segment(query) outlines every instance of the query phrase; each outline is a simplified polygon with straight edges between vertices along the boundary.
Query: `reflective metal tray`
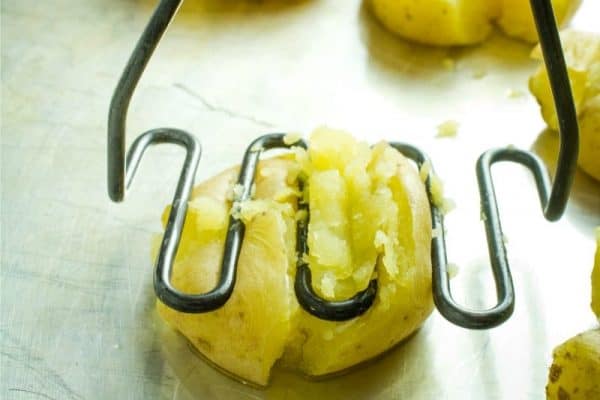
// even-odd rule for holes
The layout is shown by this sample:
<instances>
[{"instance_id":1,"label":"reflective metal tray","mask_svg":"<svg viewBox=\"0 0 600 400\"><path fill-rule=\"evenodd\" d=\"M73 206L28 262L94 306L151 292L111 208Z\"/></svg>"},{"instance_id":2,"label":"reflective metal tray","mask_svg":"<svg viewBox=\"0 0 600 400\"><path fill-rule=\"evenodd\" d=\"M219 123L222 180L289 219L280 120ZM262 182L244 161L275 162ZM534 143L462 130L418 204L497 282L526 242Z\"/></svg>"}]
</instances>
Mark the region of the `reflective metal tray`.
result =
<instances>
[{"instance_id":1,"label":"reflective metal tray","mask_svg":"<svg viewBox=\"0 0 600 400\"><path fill-rule=\"evenodd\" d=\"M172 195L181 153L162 149L145 160L127 202L118 206L107 200L105 183L106 155L105 133L107 105L119 74L155 3L148 0L4 1L2 5L2 285L0 398L21 398L34 395L55 399L152 398L278 399L325 398L494 399L543 398L551 350L556 344L596 323L589 309L594 226L600 225L600 184L578 171L568 212L559 223L550 224L543 219L531 178L519 167L499 166L494 170L517 298L514 316L500 327L487 331L471 331L453 326L435 312L415 336L376 361L342 377L315 382L278 370L266 391L245 386L213 370L194 353L183 338L164 326L155 315L149 242L160 229L159 214ZM175 126L194 132L205 147L198 179L205 178L239 161L248 142L263 133L282 130L307 133L320 124L345 129L370 142L386 139L414 143L429 154L458 208L447 216L449 258L460 270L452 285L458 299L476 307L492 304L494 295L480 215L474 167L477 156L487 148L511 145L536 151L551 167L556 157L556 135L545 131L535 100L528 94L527 79L537 64L528 58L530 46L496 34L482 46L457 49L435 49L410 44L386 32L374 21L361 1L187 0L157 51L133 99L128 129L130 141L141 131L157 126ZM586 0L573 22L574 27L598 31L599 4ZM459 122L457 138L436 138L436 126L449 119Z\"/></svg>"}]
</instances>

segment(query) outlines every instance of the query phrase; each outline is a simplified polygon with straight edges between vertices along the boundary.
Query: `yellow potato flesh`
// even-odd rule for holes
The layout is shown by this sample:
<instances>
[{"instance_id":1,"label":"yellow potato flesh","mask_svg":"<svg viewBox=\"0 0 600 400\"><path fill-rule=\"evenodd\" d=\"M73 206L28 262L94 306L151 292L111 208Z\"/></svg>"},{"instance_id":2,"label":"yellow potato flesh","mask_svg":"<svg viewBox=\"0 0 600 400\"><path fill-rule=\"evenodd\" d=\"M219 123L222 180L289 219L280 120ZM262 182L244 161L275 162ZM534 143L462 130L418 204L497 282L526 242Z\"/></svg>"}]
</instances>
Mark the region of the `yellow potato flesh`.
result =
<instances>
[{"instance_id":1,"label":"yellow potato flesh","mask_svg":"<svg viewBox=\"0 0 600 400\"><path fill-rule=\"evenodd\" d=\"M372 358L394 345L414 331L431 312L433 305L431 297L430 256L431 224L425 192L416 169L396 151L381 142L371 150L363 143L350 142L344 133L319 130L312 136L309 158L315 160L308 187L311 221L309 226L310 266L315 277L314 284L317 291L332 299L346 298L365 288L371 278L377 277L379 288L374 306L361 317L345 322L331 322L318 319L303 311L299 313L297 322L299 334L295 335L284 353L283 364L294 366L309 375L321 375L345 369L361 361ZM322 230L328 230L350 248L350 268L336 269L321 263L321 259L330 259L331 249L317 238ZM346 206L343 225L315 211L323 195L336 201L338 206ZM350 143L342 149L346 159L344 163L321 162L336 143ZM320 185L321 175L330 173L342 180L339 193L325 193L327 188Z\"/></svg>"},{"instance_id":2,"label":"yellow potato flesh","mask_svg":"<svg viewBox=\"0 0 600 400\"><path fill-rule=\"evenodd\" d=\"M600 35L573 31L565 31L561 36L571 87L578 116L580 136L579 155L578 164L586 173L600 181ZM530 79L529 84L530 89L540 105L543 118L552 130L558 130L558 120L546 69L542 64ZM543 59L539 47L533 50L532 56L537 59Z\"/></svg>"},{"instance_id":3,"label":"yellow potato flesh","mask_svg":"<svg viewBox=\"0 0 600 400\"><path fill-rule=\"evenodd\" d=\"M531 43L535 43L539 40L529 0L497 0L500 4L500 14L497 23L504 33L509 36L524 40ZM552 0L552 5L557 24L560 26L569 19L579 6L581 0Z\"/></svg>"},{"instance_id":4,"label":"yellow potato flesh","mask_svg":"<svg viewBox=\"0 0 600 400\"><path fill-rule=\"evenodd\" d=\"M530 42L537 42L537 33L529 0L430 0L426 1L404 0L371 0L372 10L375 15L390 31L394 32L407 39L425 44L446 46L475 44L484 41L490 34L494 20L503 32L509 36ZM559 26L568 20L578 8L581 0L552 0L556 20Z\"/></svg>"},{"instance_id":5,"label":"yellow potato flesh","mask_svg":"<svg viewBox=\"0 0 600 400\"><path fill-rule=\"evenodd\" d=\"M256 216L248 224L240 256L236 289L228 302L218 310L202 314L186 314L175 311L159 301L157 305L159 314L170 324L186 336L199 351L214 363L241 378L263 385L267 383L272 365L281 356L291 328L291 300L292 283L288 273L295 235L293 216L284 216L276 206ZM176 288L186 293L205 293L215 286L221 263L228 216L226 199L229 182L236 178L237 170L229 170L197 187L190 203L182 240L175 263L172 281ZM265 177L260 174L257 180L257 198L270 198L278 191L286 191L286 175L291 160L269 160L266 164L272 174Z\"/></svg>"},{"instance_id":6,"label":"yellow potato flesh","mask_svg":"<svg viewBox=\"0 0 600 400\"><path fill-rule=\"evenodd\" d=\"M547 400L591 400L600 398L600 329L593 329L578 335L570 339L556 348L553 353L553 362L549 374L549 379L546 389Z\"/></svg>"},{"instance_id":7,"label":"yellow potato flesh","mask_svg":"<svg viewBox=\"0 0 600 400\"><path fill-rule=\"evenodd\" d=\"M484 40L491 31L491 18L496 12L496 2L483 0L434 0L426 1L404 0L371 0L373 12L387 28L405 38L425 44L440 45L464 45L478 43Z\"/></svg>"},{"instance_id":8,"label":"yellow potato flesh","mask_svg":"<svg viewBox=\"0 0 600 400\"><path fill-rule=\"evenodd\" d=\"M158 302L159 314L186 337L201 353L218 366L243 379L264 385L268 382L271 367L280 358L283 365L310 375L322 375L345 369L382 353L417 329L432 310L430 252L431 224L427 198L416 168L388 145L378 144L373 150L342 132L320 129L312 136L309 153L296 149L294 155L265 160L259 163L254 200L240 204L235 213L246 223L246 232L238 265L238 277L232 297L221 309L205 314L186 314L175 311ZM230 170L198 186L194 191L173 273L174 287L188 293L203 293L214 287L220 265L229 206L227 198L237 171ZM304 196L309 201L310 211L308 259L316 291L326 298L335 299L346 298L365 288L370 279L378 277L379 289L374 305L364 315L347 322L321 321L299 307L293 290L296 262L295 246L297 189L296 179L299 174L306 182Z\"/></svg>"}]
</instances>

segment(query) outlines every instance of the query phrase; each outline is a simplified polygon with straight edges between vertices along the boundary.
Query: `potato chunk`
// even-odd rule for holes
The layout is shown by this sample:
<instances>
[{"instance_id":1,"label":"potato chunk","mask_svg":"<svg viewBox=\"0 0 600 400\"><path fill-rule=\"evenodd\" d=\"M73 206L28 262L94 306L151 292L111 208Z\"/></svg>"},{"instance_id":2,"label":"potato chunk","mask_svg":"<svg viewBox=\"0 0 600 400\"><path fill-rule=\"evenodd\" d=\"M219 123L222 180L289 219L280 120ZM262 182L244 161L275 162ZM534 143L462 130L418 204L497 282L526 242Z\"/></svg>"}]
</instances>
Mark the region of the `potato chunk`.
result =
<instances>
[{"instance_id":1,"label":"potato chunk","mask_svg":"<svg viewBox=\"0 0 600 400\"><path fill-rule=\"evenodd\" d=\"M580 134L579 159L579 166L587 173L600 181L600 38L598 34L570 31L565 31L561 36L568 72L578 117ZM530 89L540 105L543 118L551 130L558 130L558 124L557 117L547 72L542 64L530 79L529 84ZM542 56L538 46L532 53L532 57L541 60Z\"/></svg>"},{"instance_id":2,"label":"potato chunk","mask_svg":"<svg viewBox=\"0 0 600 400\"><path fill-rule=\"evenodd\" d=\"M497 0L500 4L500 14L497 23L504 33L510 36L532 43L538 42L538 36L531 7L529 0ZM572 16L579 6L581 0L552 0L552 5L557 23L560 27Z\"/></svg>"},{"instance_id":3,"label":"potato chunk","mask_svg":"<svg viewBox=\"0 0 600 400\"><path fill-rule=\"evenodd\" d=\"M533 43L537 42L538 37L529 0L429 0L425 1L405 0L371 0L372 8L375 15L390 31L394 32L407 39L425 44L446 46L475 44L485 41L492 29L492 23L495 21L502 31L509 36ZM581 0L552 0L553 7L556 19L559 26L568 20L578 8Z\"/></svg>"},{"instance_id":4,"label":"potato chunk","mask_svg":"<svg viewBox=\"0 0 600 400\"><path fill-rule=\"evenodd\" d=\"M492 27L490 21L497 11L496 1L478 0L432 0L426 1L404 0L371 0L373 12L377 17L389 30L398 34L403 37L423 44L442 45L466 45L482 42L490 34Z\"/></svg>"},{"instance_id":5,"label":"potato chunk","mask_svg":"<svg viewBox=\"0 0 600 400\"><path fill-rule=\"evenodd\" d=\"M238 277L232 297L221 309L206 314L187 314L175 311L158 302L159 314L186 337L210 361L240 378L262 385L268 384L270 370L276 361L309 375L322 375L342 370L381 354L416 330L432 311L430 250L431 220L426 193L416 168L388 145L381 143L371 149L367 144L356 142L349 134L322 128L313 133L308 152L298 148L290 155L264 160L258 164L255 198L233 207L235 215L245 221L246 232L238 265ZM238 169L231 169L199 185L194 191L173 273L173 286L187 293L203 293L214 287L220 266L229 208L228 194ZM296 219L302 217L295 209L300 195L309 201L310 211L307 259L313 274L313 286L322 297L332 299L348 298L366 287L371 279L378 279L378 292L373 306L363 315L346 322L323 321L309 314L298 305L293 286L297 257L295 250ZM297 176L305 181L305 193L298 193Z\"/></svg>"},{"instance_id":6,"label":"potato chunk","mask_svg":"<svg viewBox=\"0 0 600 400\"><path fill-rule=\"evenodd\" d=\"M588 400L600 398L600 329L592 329L568 340L556 348L553 353L553 362L550 368L548 384L546 390L547 400L562 400L566 399L575 400Z\"/></svg>"}]
</instances>

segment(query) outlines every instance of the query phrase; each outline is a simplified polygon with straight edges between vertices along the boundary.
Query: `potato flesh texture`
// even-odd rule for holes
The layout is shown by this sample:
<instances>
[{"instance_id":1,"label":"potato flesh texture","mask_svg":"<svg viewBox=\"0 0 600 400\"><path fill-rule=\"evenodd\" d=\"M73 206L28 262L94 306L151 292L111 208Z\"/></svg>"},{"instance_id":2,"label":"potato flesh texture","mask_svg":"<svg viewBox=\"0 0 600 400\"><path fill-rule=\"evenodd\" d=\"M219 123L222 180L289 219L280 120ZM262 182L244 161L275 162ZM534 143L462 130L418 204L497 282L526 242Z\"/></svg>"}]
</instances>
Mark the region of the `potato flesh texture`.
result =
<instances>
[{"instance_id":1,"label":"potato flesh texture","mask_svg":"<svg viewBox=\"0 0 600 400\"><path fill-rule=\"evenodd\" d=\"M374 13L388 29L408 39L425 44L440 45L464 45L482 42L489 34L491 30L491 25L490 21L497 9L496 1L480 0L436 0L426 1L404 0L371 0Z\"/></svg>"},{"instance_id":2,"label":"potato flesh texture","mask_svg":"<svg viewBox=\"0 0 600 400\"><path fill-rule=\"evenodd\" d=\"M297 311L297 303L292 303L289 270L294 252L295 234L293 218L282 214L275 209L256 216L248 225L240 256L236 287L229 301L221 308L212 312L200 314L184 314L167 307L159 301L157 305L159 314L169 323L184 334L199 351L215 364L241 378L263 385L267 384L272 365L281 355L291 330L291 314ZM229 171L223 176L219 176L195 189L194 194L195 198L191 203L180 247L174 266L173 283L176 288L186 293L205 293L214 287L220 269L228 214L218 212L214 216L215 207L204 207L209 204L225 206L229 182L237 176L237 171ZM258 177L256 194L258 198L270 198L287 187L283 173L288 170L289 161L276 160L268 164L275 173L266 178ZM206 222L219 220L218 229Z\"/></svg>"},{"instance_id":3,"label":"potato flesh texture","mask_svg":"<svg viewBox=\"0 0 600 400\"><path fill-rule=\"evenodd\" d=\"M361 169L351 163L344 168L344 176L348 186L372 186L372 194L361 192L364 198L353 201L348 221L352 226L352 231L363 235L347 236L347 240L352 243L353 267L358 256L358 245L371 248L372 272L378 256L382 255L377 270L379 289L374 306L362 316L354 320L338 323L318 319L301 310L297 318L297 332L289 342L281 363L301 370L308 375L320 375L339 371L380 354L407 336L417 328L432 310L429 245L431 226L424 189L416 171L402 156L385 144L376 145L370 158L366 163L370 184L365 183L363 174L353 175ZM342 168L339 164L324 162L319 151L329 147L329 143L320 142L329 138L329 135L311 137L311 158L319 160L319 166ZM311 213L314 199L325 194L316 191L327 188L310 184ZM377 231L385 232L387 243L378 249L375 245ZM345 293L347 280L341 279L335 282L342 288L335 291L336 295L342 294L347 297L356 293ZM343 153L356 155L361 152L359 144L353 143L354 147L344 148ZM311 248L311 252L322 252L322 242L315 241L315 248ZM311 264L311 270L321 267ZM362 214L363 218L353 218Z\"/></svg>"},{"instance_id":4,"label":"potato flesh texture","mask_svg":"<svg viewBox=\"0 0 600 400\"><path fill-rule=\"evenodd\" d=\"M596 34L570 31L561 32L561 39L575 105L577 110L580 111L586 100L594 97L600 93L600 37ZM529 82L530 89L540 104L542 111L543 118L551 129L558 130L558 124L554 102L545 65L541 64ZM538 45L532 52L532 58L543 61L543 56Z\"/></svg>"},{"instance_id":5,"label":"potato flesh texture","mask_svg":"<svg viewBox=\"0 0 600 400\"><path fill-rule=\"evenodd\" d=\"M578 115L580 136L578 165L587 173L596 179L600 181L600 36L592 33L584 33L573 31L562 32L561 37L575 104ZM541 107L543 118L551 129L558 130L557 117L546 70L542 64L531 78L529 85L531 90ZM542 56L539 47L532 52L532 57L542 60Z\"/></svg>"},{"instance_id":6,"label":"potato flesh texture","mask_svg":"<svg viewBox=\"0 0 600 400\"><path fill-rule=\"evenodd\" d=\"M581 169L600 182L600 94L595 99L588 101L579 118L580 136L580 147L578 164Z\"/></svg>"},{"instance_id":7,"label":"potato flesh texture","mask_svg":"<svg viewBox=\"0 0 600 400\"><path fill-rule=\"evenodd\" d=\"M578 335L570 339L556 348L553 353L553 363L550 369L549 380L546 390L547 399L552 400L556 399L585 400L600 398L600 329L593 329Z\"/></svg>"},{"instance_id":8,"label":"potato flesh texture","mask_svg":"<svg viewBox=\"0 0 600 400\"><path fill-rule=\"evenodd\" d=\"M529 0L499 0L500 6L500 14L497 23L504 33L509 36L524 40L531 43L537 43L538 37L531 7ZM570 18L579 6L581 0L552 0L552 4L555 16L558 26L560 26Z\"/></svg>"},{"instance_id":9,"label":"potato flesh texture","mask_svg":"<svg viewBox=\"0 0 600 400\"><path fill-rule=\"evenodd\" d=\"M319 294L330 299L342 299L350 297L367 286L372 277L379 254L383 257L383 265L393 273L397 273L397 263L396 254L400 252L397 229L398 223L398 208L388 183L397 166L398 153L383 143L371 151L367 144L357 142L347 134L328 130L319 130L311 137L309 155L312 162L308 187L310 208L311 212L308 237L309 253L308 258L314 278L314 286ZM344 154L342 163L336 154ZM376 244L376 235L380 242Z\"/></svg>"}]
</instances>

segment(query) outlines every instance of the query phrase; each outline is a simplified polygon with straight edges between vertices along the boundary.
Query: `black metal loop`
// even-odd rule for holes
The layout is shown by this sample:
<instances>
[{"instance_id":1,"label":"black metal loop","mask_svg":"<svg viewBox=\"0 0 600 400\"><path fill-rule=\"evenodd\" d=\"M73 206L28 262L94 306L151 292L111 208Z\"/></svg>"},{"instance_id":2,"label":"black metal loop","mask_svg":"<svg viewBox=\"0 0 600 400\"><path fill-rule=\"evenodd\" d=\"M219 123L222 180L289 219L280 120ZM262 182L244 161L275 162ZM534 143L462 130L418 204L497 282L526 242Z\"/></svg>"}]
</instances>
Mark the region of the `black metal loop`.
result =
<instances>
[{"instance_id":1,"label":"black metal loop","mask_svg":"<svg viewBox=\"0 0 600 400\"><path fill-rule=\"evenodd\" d=\"M297 253L297 267L294 287L297 299L300 305L309 313L321 319L336 321L342 321L351 319L361 315L368 310L373 303L377 292L377 280L371 280L367 288L357 293L352 297L348 299L336 301L329 301L322 298L315 292L312 286L312 277L310 268L304 258L309 252L307 240L310 214L308 204L300 201L298 205L298 210L305 210L307 213L307 220L298 220L297 229L296 249Z\"/></svg>"},{"instance_id":2,"label":"black metal loop","mask_svg":"<svg viewBox=\"0 0 600 400\"><path fill-rule=\"evenodd\" d=\"M156 8L129 59L113 94L110 105L109 111L107 137L107 180L109 197L117 203L124 199L126 187L125 183L126 167L125 159L126 149L126 123L128 108L134 91L151 57L161 38L177 11L183 0L162 0Z\"/></svg>"},{"instance_id":3,"label":"black metal loop","mask_svg":"<svg viewBox=\"0 0 600 400\"><path fill-rule=\"evenodd\" d=\"M190 313L199 313L211 311L219 308L225 304L233 292L235 285L237 273L237 265L245 232L245 224L240 220L230 216L226 236L219 279L216 286L209 292L201 294L184 294L173 288L170 282L170 278L173 259L168 257L175 252L165 252L164 260L159 256L155 282L155 290L159 298L167 305L179 311ZM241 202L249 199L254 181L260 156L263 151L274 148L288 148L292 146L284 142L284 134L268 134L260 137L252 142L248 147L245 153L238 177L237 184L243 189L234 201ZM307 147L303 140L292 144L296 146ZM171 235L167 230L165 237Z\"/></svg>"},{"instance_id":4,"label":"black metal loop","mask_svg":"<svg viewBox=\"0 0 600 400\"><path fill-rule=\"evenodd\" d=\"M491 265L497 293L497 304L488 310L475 310L466 308L460 305L454 300L451 292L447 266L447 252L446 248L443 215L435 205L431 190L431 175L434 171L429 158L417 148L406 144L396 143L390 143L390 145L415 162L420 169L427 162L431 168L431 172L425 183L429 199L432 222L432 227L435 233L431 243L433 297L437 308L446 319L460 326L473 329L487 329L498 325L506 320L512 314L514 306L514 290L502 240L502 234L497 213L486 218L486 229ZM482 193L482 202L485 197Z\"/></svg>"}]
</instances>

